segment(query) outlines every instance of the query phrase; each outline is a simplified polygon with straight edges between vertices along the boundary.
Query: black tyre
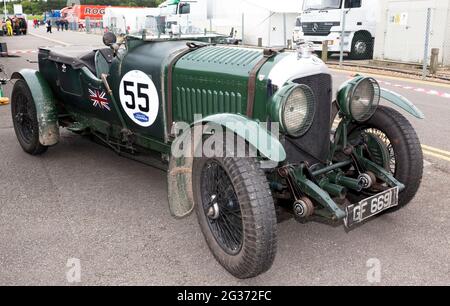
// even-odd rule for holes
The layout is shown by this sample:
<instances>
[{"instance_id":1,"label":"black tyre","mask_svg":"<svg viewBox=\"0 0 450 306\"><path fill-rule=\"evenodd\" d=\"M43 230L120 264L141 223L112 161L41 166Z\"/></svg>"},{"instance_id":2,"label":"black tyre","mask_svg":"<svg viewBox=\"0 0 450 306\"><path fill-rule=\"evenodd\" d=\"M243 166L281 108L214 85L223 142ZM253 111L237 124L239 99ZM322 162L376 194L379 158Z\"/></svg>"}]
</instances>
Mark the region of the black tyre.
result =
<instances>
[{"instance_id":1,"label":"black tyre","mask_svg":"<svg viewBox=\"0 0 450 306\"><path fill-rule=\"evenodd\" d=\"M396 179L403 183L406 187L399 195L399 206L387 212L391 212L399 209L407 205L415 196L420 186L423 174L423 154L418 136L409 121L400 112L388 107L380 106L372 118L361 126L354 128L352 134L358 130L372 135L379 139L379 143L384 144L389 160L384 166L393 174ZM373 160L378 163L381 162Z\"/></svg>"},{"instance_id":2,"label":"black tyre","mask_svg":"<svg viewBox=\"0 0 450 306\"><path fill-rule=\"evenodd\" d=\"M370 34L361 33L357 33L354 37L352 43L351 49L350 58L355 60L372 59L373 57L374 42L373 39Z\"/></svg>"},{"instance_id":3,"label":"black tyre","mask_svg":"<svg viewBox=\"0 0 450 306\"><path fill-rule=\"evenodd\" d=\"M241 279L255 277L269 270L273 263L277 249L276 228L277 221L274 204L270 189L265 175L253 158L226 158L199 158L194 161L193 170L193 188L196 205L196 212L200 226L209 247L214 256L221 265L234 276Z\"/></svg>"},{"instance_id":4,"label":"black tyre","mask_svg":"<svg viewBox=\"0 0 450 306\"><path fill-rule=\"evenodd\" d=\"M11 112L16 136L20 144L24 151L32 155L40 155L47 151L47 147L40 144L39 139L39 128L35 105L34 101L27 83L23 80L17 80L13 89L11 103Z\"/></svg>"}]
</instances>

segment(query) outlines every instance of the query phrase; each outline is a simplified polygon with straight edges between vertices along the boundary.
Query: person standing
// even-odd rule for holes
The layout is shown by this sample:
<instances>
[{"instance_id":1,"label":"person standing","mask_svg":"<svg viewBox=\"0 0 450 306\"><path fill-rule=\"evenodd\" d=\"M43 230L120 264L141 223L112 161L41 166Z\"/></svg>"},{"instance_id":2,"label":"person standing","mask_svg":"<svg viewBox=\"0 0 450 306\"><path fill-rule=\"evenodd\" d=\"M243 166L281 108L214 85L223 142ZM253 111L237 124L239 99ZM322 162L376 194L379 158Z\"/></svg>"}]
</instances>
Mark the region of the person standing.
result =
<instances>
[{"instance_id":1,"label":"person standing","mask_svg":"<svg viewBox=\"0 0 450 306\"><path fill-rule=\"evenodd\" d=\"M48 19L46 23L47 25L47 33L52 33L52 23L50 19Z\"/></svg>"},{"instance_id":2,"label":"person standing","mask_svg":"<svg viewBox=\"0 0 450 306\"><path fill-rule=\"evenodd\" d=\"M13 32L15 35L19 35L21 34L20 27L20 20L19 18L15 18L14 20L13 18Z\"/></svg>"},{"instance_id":3,"label":"person standing","mask_svg":"<svg viewBox=\"0 0 450 306\"><path fill-rule=\"evenodd\" d=\"M9 17L6 22L7 34L7 36L13 36L13 32L12 21Z\"/></svg>"},{"instance_id":4,"label":"person standing","mask_svg":"<svg viewBox=\"0 0 450 306\"><path fill-rule=\"evenodd\" d=\"M20 31L22 35L26 35L27 33L27 22L25 18L21 18L19 19Z\"/></svg>"}]
</instances>

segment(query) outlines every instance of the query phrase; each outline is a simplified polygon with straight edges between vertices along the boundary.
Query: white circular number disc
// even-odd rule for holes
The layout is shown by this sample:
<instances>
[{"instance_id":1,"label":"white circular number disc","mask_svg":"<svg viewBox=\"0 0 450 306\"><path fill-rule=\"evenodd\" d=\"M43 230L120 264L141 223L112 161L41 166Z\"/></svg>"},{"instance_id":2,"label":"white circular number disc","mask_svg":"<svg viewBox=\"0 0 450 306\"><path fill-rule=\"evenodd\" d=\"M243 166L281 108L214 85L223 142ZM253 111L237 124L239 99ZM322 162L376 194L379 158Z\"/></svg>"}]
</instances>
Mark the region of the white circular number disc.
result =
<instances>
[{"instance_id":1,"label":"white circular number disc","mask_svg":"<svg viewBox=\"0 0 450 306\"><path fill-rule=\"evenodd\" d=\"M157 118L159 110L159 98L157 90L153 82L149 76L143 72L138 70L132 70L124 75L121 81L119 91L121 104L123 109L131 120L138 125L144 127L149 127L153 125Z\"/></svg>"}]
</instances>

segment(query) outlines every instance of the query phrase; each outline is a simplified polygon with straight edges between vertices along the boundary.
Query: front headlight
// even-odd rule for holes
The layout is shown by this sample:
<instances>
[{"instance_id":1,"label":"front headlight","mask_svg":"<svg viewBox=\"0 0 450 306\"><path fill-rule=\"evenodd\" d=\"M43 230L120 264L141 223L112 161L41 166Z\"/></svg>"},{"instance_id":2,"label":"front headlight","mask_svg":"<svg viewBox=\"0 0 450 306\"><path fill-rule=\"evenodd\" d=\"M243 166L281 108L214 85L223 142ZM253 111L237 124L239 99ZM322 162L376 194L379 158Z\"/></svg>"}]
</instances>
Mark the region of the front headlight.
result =
<instances>
[{"instance_id":1,"label":"front headlight","mask_svg":"<svg viewBox=\"0 0 450 306\"><path fill-rule=\"evenodd\" d=\"M377 110L380 100L380 87L378 83L375 79L368 77L358 77L344 85L339 92L339 96L338 97L340 109L343 113L345 115L349 116L356 121L361 122L369 120Z\"/></svg>"},{"instance_id":2,"label":"front headlight","mask_svg":"<svg viewBox=\"0 0 450 306\"><path fill-rule=\"evenodd\" d=\"M313 122L315 113L315 98L312 89L305 85L291 84L284 87L275 95L272 103L271 116L273 121L280 123L282 130L291 137L300 137L307 133Z\"/></svg>"}]
</instances>

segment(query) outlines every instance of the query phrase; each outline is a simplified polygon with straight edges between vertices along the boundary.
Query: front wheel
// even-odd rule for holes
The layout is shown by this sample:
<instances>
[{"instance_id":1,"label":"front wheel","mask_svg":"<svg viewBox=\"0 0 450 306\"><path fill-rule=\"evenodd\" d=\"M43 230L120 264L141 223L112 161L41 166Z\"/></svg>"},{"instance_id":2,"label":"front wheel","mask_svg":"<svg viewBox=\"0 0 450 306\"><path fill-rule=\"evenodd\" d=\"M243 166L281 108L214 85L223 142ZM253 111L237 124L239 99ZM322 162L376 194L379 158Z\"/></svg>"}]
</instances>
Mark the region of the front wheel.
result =
<instances>
[{"instance_id":1,"label":"front wheel","mask_svg":"<svg viewBox=\"0 0 450 306\"><path fill-rule=\"evenodd\" d=\"M198 221L207 243L214 256L221 265L234 276L241 279L255 277L267 271L272 266L276 252L276 214L273 200L266 177L253 158L227 158L199 158L194 161L193 170L193 189Z\"/></svg>"},{"instance_id":2,"label":"front wheel","mask_svg":"<svg viewBox=\"0 0 450 306\"><path fill-rule=\"evenodd\" d=\"M397 111L388 107L380 106L371 119L359 126L352 129L352 134L360 133L364 133L370 136L373 141L368 147L367 157L393 174L395 178L405 185L405 189L399 194L399 205L388 212L400 209L410 203L416 194L420 186L423 174L423 154L418 136L409 121L401 114Z\"/></svg>"}]
</instances>

